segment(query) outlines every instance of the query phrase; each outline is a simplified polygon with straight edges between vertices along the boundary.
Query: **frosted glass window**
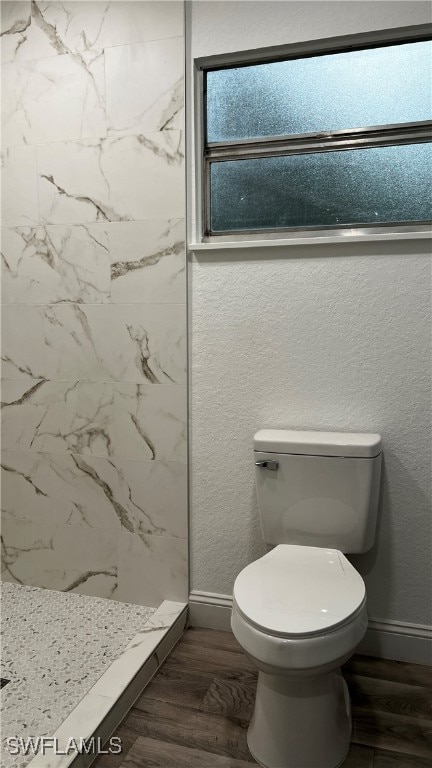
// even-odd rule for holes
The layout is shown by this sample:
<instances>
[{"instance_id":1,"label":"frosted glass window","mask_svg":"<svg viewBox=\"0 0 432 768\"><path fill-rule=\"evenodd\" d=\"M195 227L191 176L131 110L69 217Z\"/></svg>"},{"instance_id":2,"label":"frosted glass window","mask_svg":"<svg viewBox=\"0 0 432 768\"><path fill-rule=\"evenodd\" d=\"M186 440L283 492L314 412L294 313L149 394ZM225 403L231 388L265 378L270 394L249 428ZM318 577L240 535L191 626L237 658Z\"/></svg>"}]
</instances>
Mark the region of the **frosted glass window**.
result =
<instances>
[{"instance_id":1,"label":"frosted glass window","mask_svg":"<svg viewBox=\"0 0 432 768\"><path fill-rule=\"evenodd\" d=\"M431 183L432 161L432 143L414 144L339 151L214 162L210 165L211 225L212 232L308 227L366 224L377 225L390 222L422 221L432 219Z\"/></svg>"},{"instance_id":2,"label":"frosted glass window","mask_svg":"<svg viewBox=\"0 0 432 768\"><path fill-rule=\"evenodd\" d=\"M207 142L217 142L325 131L330 131L428 120L432 118L431 78L432 72L432 44L429 40L375 48L231 68L206 71Z\"/></svg>"}]
</instances>

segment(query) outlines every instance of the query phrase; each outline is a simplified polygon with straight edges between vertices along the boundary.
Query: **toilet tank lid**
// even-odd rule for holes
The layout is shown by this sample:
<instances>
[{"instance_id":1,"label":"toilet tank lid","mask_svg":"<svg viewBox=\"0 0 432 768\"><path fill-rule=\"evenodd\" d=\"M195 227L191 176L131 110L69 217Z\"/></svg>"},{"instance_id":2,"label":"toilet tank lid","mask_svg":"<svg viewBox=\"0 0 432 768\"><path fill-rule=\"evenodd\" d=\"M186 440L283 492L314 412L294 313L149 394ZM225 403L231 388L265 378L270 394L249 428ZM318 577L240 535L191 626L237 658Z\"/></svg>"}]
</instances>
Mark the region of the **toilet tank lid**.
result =
<instances>
[{"instance_id":1,"label":"toilet tank lid","mask_svg":"<svg viewBox=\"0 0 432 768\"><path fill-rule=\"evenodd\" d=\"M254 451L285 454L298 454L302 455L371 458L380 454L382 450L381 438L379 434L306 431L266 429L257 432L254 437Z\"/></svg>"}]
</instances>

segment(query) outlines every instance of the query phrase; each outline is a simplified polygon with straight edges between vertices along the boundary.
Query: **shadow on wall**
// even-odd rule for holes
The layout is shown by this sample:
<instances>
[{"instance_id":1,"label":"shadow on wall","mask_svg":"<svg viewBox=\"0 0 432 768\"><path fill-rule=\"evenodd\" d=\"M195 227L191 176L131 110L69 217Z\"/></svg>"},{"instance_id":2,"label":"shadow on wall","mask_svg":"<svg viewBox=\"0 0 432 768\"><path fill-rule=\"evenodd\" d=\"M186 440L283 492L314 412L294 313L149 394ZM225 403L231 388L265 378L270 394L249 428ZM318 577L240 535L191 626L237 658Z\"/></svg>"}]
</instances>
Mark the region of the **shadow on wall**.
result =
<instances>
[{"instance_id":1,"label":"shadow on wall","mask_svg":"<svg viewBox=\"0 0 432 768\"><path fill-rule=\"evenodd\" d=\"M387 532L383 523L383 511L389 507L390 491L389 481L384 452L382 458L380 493L377 517L377 523L375 540L372 548L363 554L348 554L347 557L352 564L361 574L366 581L369 574L375 569L382 537L386 536L386 546L391 552L391 537L392 533L390 525ZM389 577L388 588L388 593L390 598L391 584L391 580Z\"/></svg>"},{"instance_id":2,"label":"shadow on wall","mask_svg":"<svg viewBox=\"0 0 432 768\"><path fill-rule=\"evenodd\" d=\"M349 560L365 579L368 596L369 612L370 619L380 620L384 615L387 620L395 615L394 605L398 593L405 589L412 594L419 594L426 605L432 605L432 592L431 573L425 574L420 565L423 560L420 550L422 545L426 550L430 545L431 529L419 531L425 520L429 520L428 510L431 505L428 497L415 481L410 471L400 460L396 454L385 448L383 459L380 498L378 513L376 538L373 546L367 553L347 556ZM393 499L398 496L398 506L411 511L411 518L404 517L404 541L402 551L394 546L400 536L395 531L401 524L395 517ZM400 558L404 555L409 562L410 580L404 584L398 583ZM369 589L368 582L373 573L374 585ZM379 616L374 609L374 604L380 604ZM379 593L377 594L377 573L380 574L379 585ZM424 616L424 624L428 623L430 617ZM402 570L406 573L407 567L406 562ZM417 582L419 591L414 590Z\"/></svg>"}]
</instances>

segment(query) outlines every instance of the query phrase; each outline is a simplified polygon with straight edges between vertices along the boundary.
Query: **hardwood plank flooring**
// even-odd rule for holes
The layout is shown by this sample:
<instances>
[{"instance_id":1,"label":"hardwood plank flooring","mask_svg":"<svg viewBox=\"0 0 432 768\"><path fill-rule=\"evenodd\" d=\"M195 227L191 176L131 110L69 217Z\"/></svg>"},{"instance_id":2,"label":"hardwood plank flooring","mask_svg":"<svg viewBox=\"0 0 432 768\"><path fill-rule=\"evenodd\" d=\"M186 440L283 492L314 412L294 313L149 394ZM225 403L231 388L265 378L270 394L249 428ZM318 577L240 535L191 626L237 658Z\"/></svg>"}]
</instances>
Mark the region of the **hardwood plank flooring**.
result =
<instances>
[{"instance_id":1,"label":"hardwood plank flooring","mask_svg":"<svg viewBox=\"0 0 432 768\"><path fill-rule=\"evenodd\" d=\"M246 739L248 725L253 709L257 677L255 669L231 633L193 628L188 630L129 713L115 734L123 740L122 755L103 755L94 762L94 768L252 768L256 764L248 750ZM342 669L351 693L353 712L353 731L351 748L342 768L432 768L432 668L362 656L354 656Z\"/></svg>"},{"instance_id":2,"label":"hardwood plank flooring","mask_svg":"<svg viewBox=\"0 0 432 768\"><path fill-rule=\"evenodd\" d=\"M251 762L214 754L194 748L185 747L144 737L138 737L133 748L129 753L122 765L129 768L141 768L141 766L168 768L252 768L257 764Z\"/></svg>"}]
</instances>

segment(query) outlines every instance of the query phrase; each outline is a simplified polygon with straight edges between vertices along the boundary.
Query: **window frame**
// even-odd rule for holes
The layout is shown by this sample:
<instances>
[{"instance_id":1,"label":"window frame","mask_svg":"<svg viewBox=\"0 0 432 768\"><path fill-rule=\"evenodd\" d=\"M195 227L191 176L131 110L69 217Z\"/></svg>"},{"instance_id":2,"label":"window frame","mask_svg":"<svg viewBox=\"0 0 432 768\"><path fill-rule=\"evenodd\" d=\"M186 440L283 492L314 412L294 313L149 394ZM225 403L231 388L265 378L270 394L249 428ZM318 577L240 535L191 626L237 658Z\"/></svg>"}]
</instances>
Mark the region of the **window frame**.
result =
<instances>
[{"instance_id":1,"label":"window frame","mask_svg":"<svg viewBox=\"0 0 432 768\"><path fill-rule=\"evenodd\" d=\"M198 242L214 244L228 242L285 240L304 238L310 242L316 238L331 237L342 238L346 241L348 235L364 235L430 232L431 221L380 222L377 226L369 222L364 224L320 225L305 227L268 229L260 228L212 232L210 225L211 206L210 193L210 162L309 153L428 142L432 141L432 120L381 126L368 126L345 130L306 133L284 136L207 143L205 73L210 70L309 57L423 41L432 39L432 24L407 27L310 41L268 48L212 56L195 59L195 112L196 218Z\"/></svg>"}]
</instances>

